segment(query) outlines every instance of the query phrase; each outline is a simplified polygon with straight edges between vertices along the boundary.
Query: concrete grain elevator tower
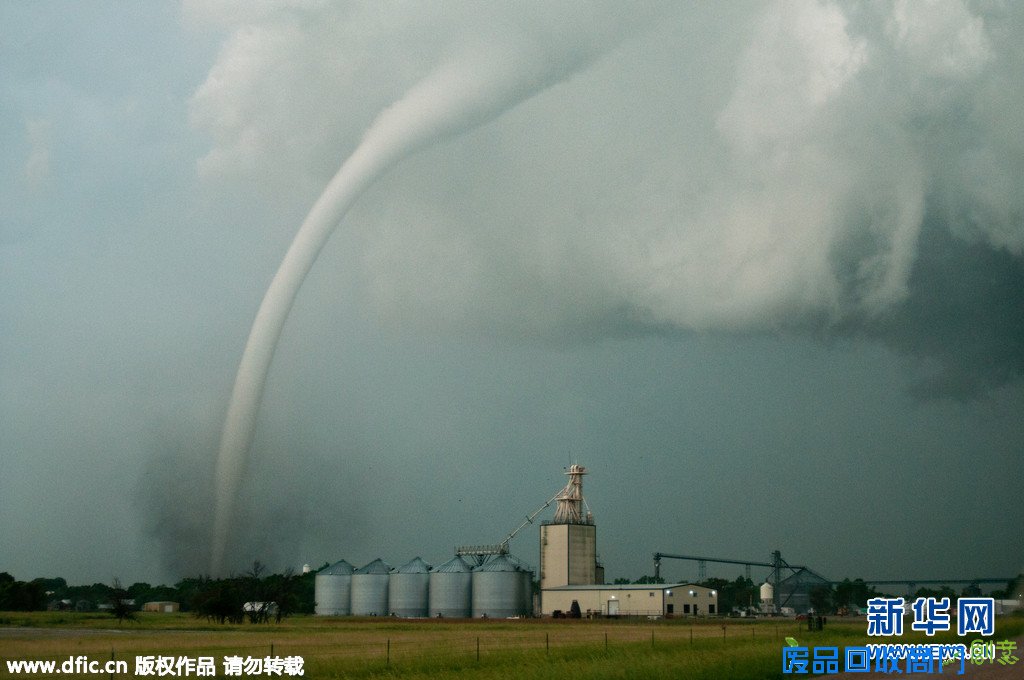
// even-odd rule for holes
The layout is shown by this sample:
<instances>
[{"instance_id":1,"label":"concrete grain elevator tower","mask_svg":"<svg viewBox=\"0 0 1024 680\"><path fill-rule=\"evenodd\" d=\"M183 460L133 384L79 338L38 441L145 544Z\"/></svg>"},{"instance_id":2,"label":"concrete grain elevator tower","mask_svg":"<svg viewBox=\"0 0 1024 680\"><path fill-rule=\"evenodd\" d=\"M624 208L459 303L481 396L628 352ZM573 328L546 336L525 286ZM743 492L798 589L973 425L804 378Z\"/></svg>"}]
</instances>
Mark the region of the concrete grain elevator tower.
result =
<instances>
[{"instance_id":1,"label":"concrete grain elevator tower","mask_svg":"<svg viewBox=\"0 0 1024 680\"><path fill-rule=\"evenodd\" d=\"M604 578L603 569L597 562L596 542L596 529L592 513L588 510L584 512L585 501L582 492L582 478L587 472L582 465L572 464L566 473L569 478L567 485L556 497L557 504L554 520L540 525L540 589L570 585L588 585L603 583Z\"/></svg>"}]
</instances>

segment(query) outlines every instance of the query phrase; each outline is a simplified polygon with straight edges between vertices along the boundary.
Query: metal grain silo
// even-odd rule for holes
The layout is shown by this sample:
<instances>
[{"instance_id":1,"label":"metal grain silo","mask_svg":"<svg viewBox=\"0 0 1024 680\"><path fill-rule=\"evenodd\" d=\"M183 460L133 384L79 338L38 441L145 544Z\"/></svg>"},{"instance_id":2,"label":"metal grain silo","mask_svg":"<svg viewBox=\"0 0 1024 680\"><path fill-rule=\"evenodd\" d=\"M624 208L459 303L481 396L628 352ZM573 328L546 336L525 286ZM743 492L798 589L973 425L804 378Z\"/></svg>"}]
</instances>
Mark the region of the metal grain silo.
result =
<instances>
[{"instance_id":1,"label":"metal grain silo","mask_svg":"<svg viewBox=\"0 0 1024 680\"><path fill-rule=\"evenodd\" d=\"M428 603L428 594L430 566L417 557L393 571L390 576L388 597L390 613L396 616L408 618L427 617Z\"/></svg>"},{"instance_id":2,"label":"metal grain silo","mask_svg":"<svg viewBox=\"0 0 1024 680\"><path fill-rule=\"evenodd\" d=\"M354 568L346 560L341 560L319 572L315 575L315 614L323 616L344 616L349 615L351 608L351 581Z\"/></svg>"},{"instance_id":3,"label":"metal grain silo","mask_svg":"<svg viewBox=\"0 0 1024 680\"><path fill-rule=\"evenodd\" d=\"M353 572L351 583L351 614L355 616L384 616L388 614L388 589L391 567L379 558Z\"/></svg>"},{"instance_id":4,"label":"metal grain silo","mask_svg":"<svg viewBox=\"0 0 1024 680\"><path fill-rule=\"evenodd\" d=\"M460 555L431 571L429 575L428 611L429 617L466 618L471 617L472 580L472 568Z\"/></svg>"},{"instance_id":5,"label":"metal grain silo","mask_svg":"<svg viewBox=\"0 0 1024 680\"><path fill-rule=\"evenodd\" d=\"M533 587L534 579L534 574L530 569L522 568L520 572L520 584L522 596L521 602L524 616L532 616L534 612L534 591Z\"/></svg>"},{"instance_id":6,"label":"metal grain silo","mask_svg":"<svg viewBox=\"0 0 1024 680\"><path fill-rule=\"evenodd\" d=\"M524 569L506 555L499 555L473 570L472 579L472 616L476 618L485 616L491 618L504 618L527 615L530 609L526 600Z\"/></svg>"}]
</instances>

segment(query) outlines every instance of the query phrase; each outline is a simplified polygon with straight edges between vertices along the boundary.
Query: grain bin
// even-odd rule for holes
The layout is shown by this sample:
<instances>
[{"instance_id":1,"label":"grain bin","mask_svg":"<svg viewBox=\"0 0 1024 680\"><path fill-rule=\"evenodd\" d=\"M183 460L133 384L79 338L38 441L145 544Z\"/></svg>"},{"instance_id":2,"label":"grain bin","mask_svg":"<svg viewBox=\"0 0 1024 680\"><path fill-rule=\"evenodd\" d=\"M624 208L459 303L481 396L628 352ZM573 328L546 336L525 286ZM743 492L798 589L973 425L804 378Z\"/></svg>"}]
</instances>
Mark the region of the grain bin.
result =
<instances>
[{"instance_id":1,"label":"grain bin","mask_svg":"<svg viewBox=\"0 0 1024 680\"><path fill-rule=\"evenodd\" d=\"M408 618L419 618L427 616L428 606L428 594L430 566L417 557L393 571L390 576L388 597L390 613L396 616Z\"/></svg>"},{"instance_id":2,"label":"grain bin","mask_svg":"<svg viewBox=\"0 0 1024 680\"><path fill-rule=\"evenodd\" d=\"M391 567L379 558L353 572L351 583L351 615L356 616L383 616L388 614L388 586Z\"/></svg>"},{"instance_id":3,"label":"grain bin","mask_svg":"<svg viewBox=\"0 0 1024 680\"><path fill-rule=\"evenodd\" d=\"M315 614L322 616L346 616L350 614L351 608L351 581L354 568L346 560L341 560L317 573L315 577Z\"/></svg>"},{"instance_id":4,"label":"grain bin","mask_svg":"<svg viewBox=\"0 0 1024 680\"><path fill-rule=\"evenodd\" d=\"M466 618L471 617L472 579L472 568L460 555L431 571L429 576L428 613L429 617Z\"/></svg>"},{"instance_id":5,"label":"grain bin","mask_svg":"<svg viewBox=\"0 0 1024 680\"><path fill-rule=\"evenodd\" d=\"M472 604L471 609L473 617L505 618L528 615L531 608L528 603L525 586L530 574L507 555L499 555L473 570L472 579Z\"/></svg>"}]
</instances>

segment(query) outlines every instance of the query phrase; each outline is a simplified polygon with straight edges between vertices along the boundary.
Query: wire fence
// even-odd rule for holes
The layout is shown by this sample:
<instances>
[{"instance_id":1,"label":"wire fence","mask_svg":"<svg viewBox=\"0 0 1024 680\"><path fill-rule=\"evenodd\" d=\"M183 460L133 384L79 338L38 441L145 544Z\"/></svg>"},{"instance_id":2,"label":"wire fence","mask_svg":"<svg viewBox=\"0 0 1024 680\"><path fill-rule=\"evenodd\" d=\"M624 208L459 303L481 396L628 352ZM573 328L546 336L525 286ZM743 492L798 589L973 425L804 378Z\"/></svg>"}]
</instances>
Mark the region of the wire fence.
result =
<instances>
[{"instance_id":1,"label":"wire fence","mask_svg":"<svg viewBox=\"0 0 1024 680\"><path fill-rule=\"evenodd\" d=\"M300 657L307 669L370 664L386 666L478 662L505 655L561 655L579 652L610 652L687 645L699 648L714 640L782 640L802 627L785 623L742 624L723 621L719 623L649 622L608 622L504 623L439 626L426 622L389 630L369 624L357 630L326 627L300 634L292 633L283 639L254 642L246 632L181 633L178 638L162 640L159 631L139 631L140 635L97 653L96 646L74 641L74 646L95 661L127 661L127 673L115 672L107 674L110 678L137 676L141 658L211 658L220 677L229 658L276 659ZM65 660L69 655L53 654L12 657L0 652L2 660L31 659ZM98 673L79 674L62 672L63 677L105 677Z\"/></svg>"}]
</instances>

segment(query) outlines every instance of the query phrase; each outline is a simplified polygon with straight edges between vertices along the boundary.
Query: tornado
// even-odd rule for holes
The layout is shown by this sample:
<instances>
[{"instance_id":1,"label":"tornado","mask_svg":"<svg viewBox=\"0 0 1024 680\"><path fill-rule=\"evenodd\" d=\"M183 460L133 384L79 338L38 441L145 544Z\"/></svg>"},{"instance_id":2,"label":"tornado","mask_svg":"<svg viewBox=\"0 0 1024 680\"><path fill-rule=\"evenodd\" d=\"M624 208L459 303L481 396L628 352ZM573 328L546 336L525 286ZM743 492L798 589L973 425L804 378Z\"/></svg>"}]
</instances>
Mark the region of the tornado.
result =
<instances>
[{"instance_id":1,"label":"tornado","mask_svg":"<svg viewBox=\"0 0 1024 680\"><path fill-rule=\"evenodd\" d=\"M222 432L217 461L211 573L222 574L229 537L232 531L238 496L255 430L257 416L274 352L294 299L323 247L356 199L390 168L421 149L472 130L540 92L580 71L651 21L640 21L642 13L616 11L589 18L589 31L570 39L549 30L534 34L491 35L435 69L376 117L353 152L342 164L300 226L259 307L241 359Z\"/></svg>"}]
</instances>

